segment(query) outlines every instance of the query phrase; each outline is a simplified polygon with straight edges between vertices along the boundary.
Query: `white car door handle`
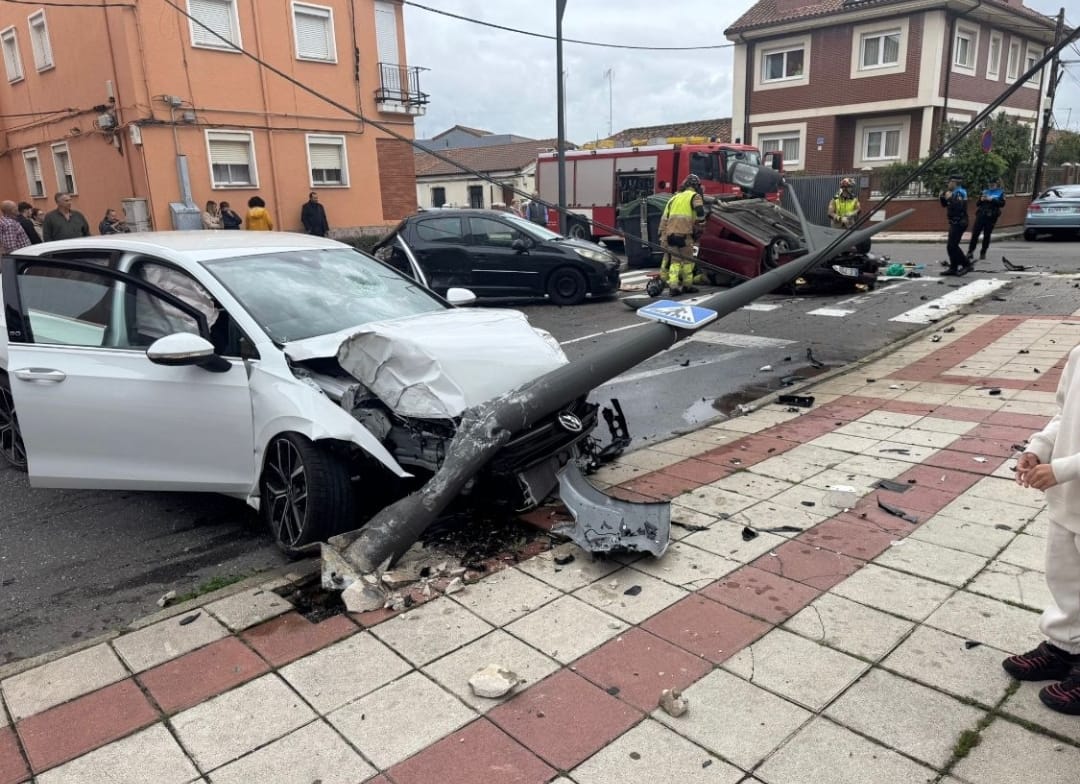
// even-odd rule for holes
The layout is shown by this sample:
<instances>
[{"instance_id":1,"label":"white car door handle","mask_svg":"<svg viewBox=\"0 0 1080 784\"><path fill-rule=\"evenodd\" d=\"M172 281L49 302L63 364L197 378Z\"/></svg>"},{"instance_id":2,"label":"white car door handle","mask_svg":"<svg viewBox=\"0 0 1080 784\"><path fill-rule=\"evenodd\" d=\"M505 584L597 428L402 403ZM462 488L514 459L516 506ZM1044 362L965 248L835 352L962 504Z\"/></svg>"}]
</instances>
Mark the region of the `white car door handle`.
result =
<instances>
[{"instance_id":1,"label":"white car door handle","mask_svg":"<svg viewBox=\"0 0 1080 784\"><path fill-rule=\"evenodd\" d=\"M33 382L41 382L60 383L66 379L66 374L59 370L44 368L26 368L13 371L13 375L17 378L21 380Z\"/></svg>"}]
</instances>

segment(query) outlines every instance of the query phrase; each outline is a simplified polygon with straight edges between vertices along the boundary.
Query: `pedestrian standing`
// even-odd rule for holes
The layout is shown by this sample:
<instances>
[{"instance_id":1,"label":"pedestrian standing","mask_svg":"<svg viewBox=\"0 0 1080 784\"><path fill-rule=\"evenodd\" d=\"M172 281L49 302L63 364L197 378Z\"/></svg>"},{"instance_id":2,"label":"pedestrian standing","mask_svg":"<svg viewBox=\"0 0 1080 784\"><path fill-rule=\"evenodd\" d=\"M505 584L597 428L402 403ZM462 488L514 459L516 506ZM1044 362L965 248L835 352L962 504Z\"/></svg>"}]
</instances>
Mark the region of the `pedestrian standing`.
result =
<instances>
[{"instance_id":1,"label":"pedestrian standing","mask_svg":"<svg viewBox=\"0 0 1080 784\"><path fill-rule=\"evenodd\" d=\"M45 215L43 210L36 207L32 209L30 216L32 222L39 236L43 237L43 224Z\"/></svg>"},{"instance_id":2,"label":"pedestrian standing","mask_svg":"<svg viewBox=\"0 0 1080 784\"><path fill-rule=\"evenodd\" d=\"M202 225L204 230L220 230L223 228L222 223L222 217L216 201L210 200L206 202L205 208L202 214Z\"/></svg>"},{"instance_id":3,"label":"pedestrian standing","mask_svg":"<svg viewBox=\"0 0 1080 784\"><path fill-rule=\"evenodd\" d=\"M84 215L79 211L72 209L72 196L67 193L58 193L53 197L57 208L44 216L42 236L45 242L66 239L72 239L90 236L90 227Z\"/></svg>"},{"instance_id":4,"label":"pedestrian standing","mask_svg":"<svg viewBox=\"0 0 1080 784\"><path fill-rule=\"evenodd\" d=\"M684 180L679 191L669 200L661 217L659 228L660 243L665 252L661 267L661 277L666 274L671 296L685 292L692 293L697 290L693 284L696 264L691 255L693 251L693 241L701 234L706 216L700 178L691 173Z\"/></svg>"},{"instance_id":5,"label":"pedestrian standing","mask_svg":"<svg viewBox=\"0 0 1080 784\"><path fill-rule=\"evenodd\" d=\"M248 201L248 211L245 217L244 226L246 230L253 230L270 231L274 229L273 222L262 198L258 196L253 196Z\"/></svg>"},{"instance_id":6,"label":"pedestrian standing","mask_svg":"<svg viewBox=\"0 0 1080 784\"><path fill-rule=\"evenodd\" d=\"M1057 413L1044 429L1030 438L1028 447L1017 462L1015 480L1019 485L1045 491L1049 523L1045 552L1045 578L1052 600L1041 616L1040 629L1048 639L1031 651L1006 658L1001 665L1016 679L1026 681L1058 681L1039 691L1040 700L1052 710L1080 716L1080 345L1071 350L1057 389Z\"/></svg>"},{"instance_id":7,"label":"pedestrian standing","mask_svg":"<svg viewBox=\"0 0 1080 784\"><path fill-rule=\"evenodd\" d=\"M534 192L530 201L526 204L525 211L525 217L532 222L543 226L547 226L548 220L548 211L546 205L539 200L539 194Z\"/></svg>"},{"instance_id":8,"label":"pedestrian standing","mask_svg":"<svg viewBox=\"0 0 1080 784\"><path fill-rule=\"evenodd\" d=\"M243 224L243 219L238 213L233 210L228 202L224 201L219 204L219 209L222 227L225 230L239 230Z\"/></svg>"},{"instance_id":9,"label":"pedestrian standing","mask_svg":"<svg viewBox=\"0 0 1080 784\"><path fill-rule=\"evenodd\" d=\"M982 244L979 259L984 261L991 241L991 236L997 221L1006 202L1005 196L999 178L995 177L990 179L987 186L982 192L976 205L976 217L969 244L967 257L969 264L974 264L973 256L980 234L982 234Z\"/></svg>"},{"instance_id":10,"label":"pedestrian standing","mask_svg":"<svg viewBox=\"0 0 1080 784\"><path fill-rule=\"evenodd\" d=\"M941 205L946 208L949 228L947 244L948 260L948 269L942 275L963 276L971 269L967 258L960 245L962 236L968 225L967 204L967 194L960 174L950 175L946 190L940 194L939 199Z\"/></svg>"},{"instance_id":11,"label":"pedestrian standing","mask_svg":"<svg viewBox=\"0 0 1080 784\"><path fill-rule=\"evenodd\" d=\"M317 192L309 192L309 199L303 206L301 212L301 221L306 233L314 236L325 237L329 231L329 226L324 206L319 202Z\"/></svg>"},{"instance_id":12,"label":"pedestrian standing","mask_svg":"<svg viewBox=\"0 0 1080 784\"><path fill-rule=\"evenodd\" d=\"M99 226L99 233L103 235L126 233L130 233L130 228L117 212L114 208L108 208Z\"/></svg>"},{"instance_id":13,"label":"pedestrian standing","mask_svg":"<svg viewBox=\"0 0 1080 784\"><path fill-rule=\"evenodd\" d=\"M8 199L0 203L0 252L9 253L30 245L30 240L17 218L18 212L16 203Z\"/></svg>"},{"instance_id":14,"label":"pedestrian standing","mask_svg":"<svg viewBox=\"0 0 1080 784\"><path fill-rule=\"evenodd\" d=\"M24 201L17 204L18 214L17 219L29 238L31 244L37 244L42 242L40 234L38 230L39 226L33 221L32 216L34 209L32 205Z\"/></svg>"}]
</instances>

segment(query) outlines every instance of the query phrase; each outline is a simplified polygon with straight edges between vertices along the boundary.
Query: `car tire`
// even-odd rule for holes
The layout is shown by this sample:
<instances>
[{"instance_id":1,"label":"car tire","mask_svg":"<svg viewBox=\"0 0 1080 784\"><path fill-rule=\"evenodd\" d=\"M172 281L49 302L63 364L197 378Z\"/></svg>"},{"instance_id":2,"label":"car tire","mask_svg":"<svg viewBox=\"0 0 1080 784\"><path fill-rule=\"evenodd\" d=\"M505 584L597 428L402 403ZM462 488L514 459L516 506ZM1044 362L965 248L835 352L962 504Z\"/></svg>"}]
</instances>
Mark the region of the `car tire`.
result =
<instances>
[{"instance_id":1,"label":"car tire","mask_svg":"<svg viewBox=\"0 0 1080 784\"><path fill-rule=\"evenodd\" d=\"M1037 232L1033 229L1028 228L1024 230L1023 236L1024 240L1029 241L1033 241L1037 239Z\"/></svg>"},{"instance_id":2,"label":"car tire","mask_svg":"<svg viewBox=\"0 0 1080 784\"><path fill-rule=\"evenodd\" d=\"M349 471L344 462L325 448L298 434L286 433L274 437L267 446L264 467L260 482L260 510L277 544L288 556L298 556L306 546L348 529L355 523L353 490Z\"/></svg>"},{"instance_id":3,"label":"car tire","mask_svg":"<svg viewBox=\"0 0 1080 784\"><path fill-rule=\"evenodd\" d=\"M567 228L567 233L570 238L580 240L591 241L591 232L586 222L579 220L571 220Z\"/></svg>"},{"instance_id":4,"label":"car tire","mask_svg":"<svg viewBox=\"0 0 1080 784\"><path fill-rule=\"evenodd\" d=\"M793 236L782 234L774 237L765 248L762 261L763 267L767 270L771 270L780 266L780 260L781 256L799 247L799 243Z\"/></svg>"},{"instance_id":5,"label":"car tire","mask_svg":"<svg viewBox=\"0 0 1080 784\"><path fill-rule=\"evenodd\" d=\"M19 428L9 381L6 373L0 371L0 457L15 469L22 471L27 471L27 460L25 448Z\"/></svg>"},{"instance_id":6,"label":"car tire","mask_svg":"<svg viewBox=\"0 0 1080 784\"><path fill-rule=\"evenodd\" d=\"M561 306L577 305L584 301L587 291L587 283L584 275L578 270L571 267L560 267L551 273L548 279L546 287L547 293L551 301L555 304Z\"/></svg>"}]
</instances>

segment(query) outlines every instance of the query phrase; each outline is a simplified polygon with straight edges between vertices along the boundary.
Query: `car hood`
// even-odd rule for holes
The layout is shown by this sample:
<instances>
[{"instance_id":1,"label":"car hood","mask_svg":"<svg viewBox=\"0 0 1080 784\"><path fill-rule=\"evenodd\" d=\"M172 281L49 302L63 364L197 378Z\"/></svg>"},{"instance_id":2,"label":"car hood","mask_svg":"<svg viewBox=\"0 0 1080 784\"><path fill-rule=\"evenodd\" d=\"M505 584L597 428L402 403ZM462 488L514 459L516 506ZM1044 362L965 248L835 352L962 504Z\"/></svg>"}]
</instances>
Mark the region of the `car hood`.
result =
<instances>
[{"instance_id":1,"label":"car hood","mask_svg":"<svg viewBox=\"0 0 1080 784\"><path fill-rule=\"evenodd\" d=\"M589 241L565 237L549 241L553 244L571 249L579 248L603 252L610 256L613 260L618 258L605 248Z\"/></svg>"},{"instance_id":2,"label":"car hood","mask_svg":"<svg viewBox=\"0 0 1080 784\"><path fill-rule=\"evenodd\" d=\"M569 362L556 341L546 332L533 328L522 313L510 310L448 309L406 318L376 322L335 334L287 343L284 351L294 362L335 356L340 366L400 416L427 419L454 419L467 409L487 401Z\"/></svg>"}]
</instances>

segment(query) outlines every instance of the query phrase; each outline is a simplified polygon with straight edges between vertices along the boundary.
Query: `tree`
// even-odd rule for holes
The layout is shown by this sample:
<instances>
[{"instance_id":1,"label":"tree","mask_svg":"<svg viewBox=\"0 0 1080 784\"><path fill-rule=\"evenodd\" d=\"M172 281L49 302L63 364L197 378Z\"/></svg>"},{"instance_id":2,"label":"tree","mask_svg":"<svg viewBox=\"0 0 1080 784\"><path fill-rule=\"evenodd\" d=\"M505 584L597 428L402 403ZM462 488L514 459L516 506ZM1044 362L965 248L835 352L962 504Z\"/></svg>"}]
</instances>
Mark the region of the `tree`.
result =
<instances>
[{"instance_id":1,"label":"tree","mask_svg":"<svg viewBox=\"0 0 1080 784\"><path fill-rule=\"evenodd\" d=\"M1052 144L1047 147L1046 163L1051 166L1057 166L1067 163L1080 163L1080 133L1059 130L1055 132L1056 136Z\"/></svg>"}]
</instances>

